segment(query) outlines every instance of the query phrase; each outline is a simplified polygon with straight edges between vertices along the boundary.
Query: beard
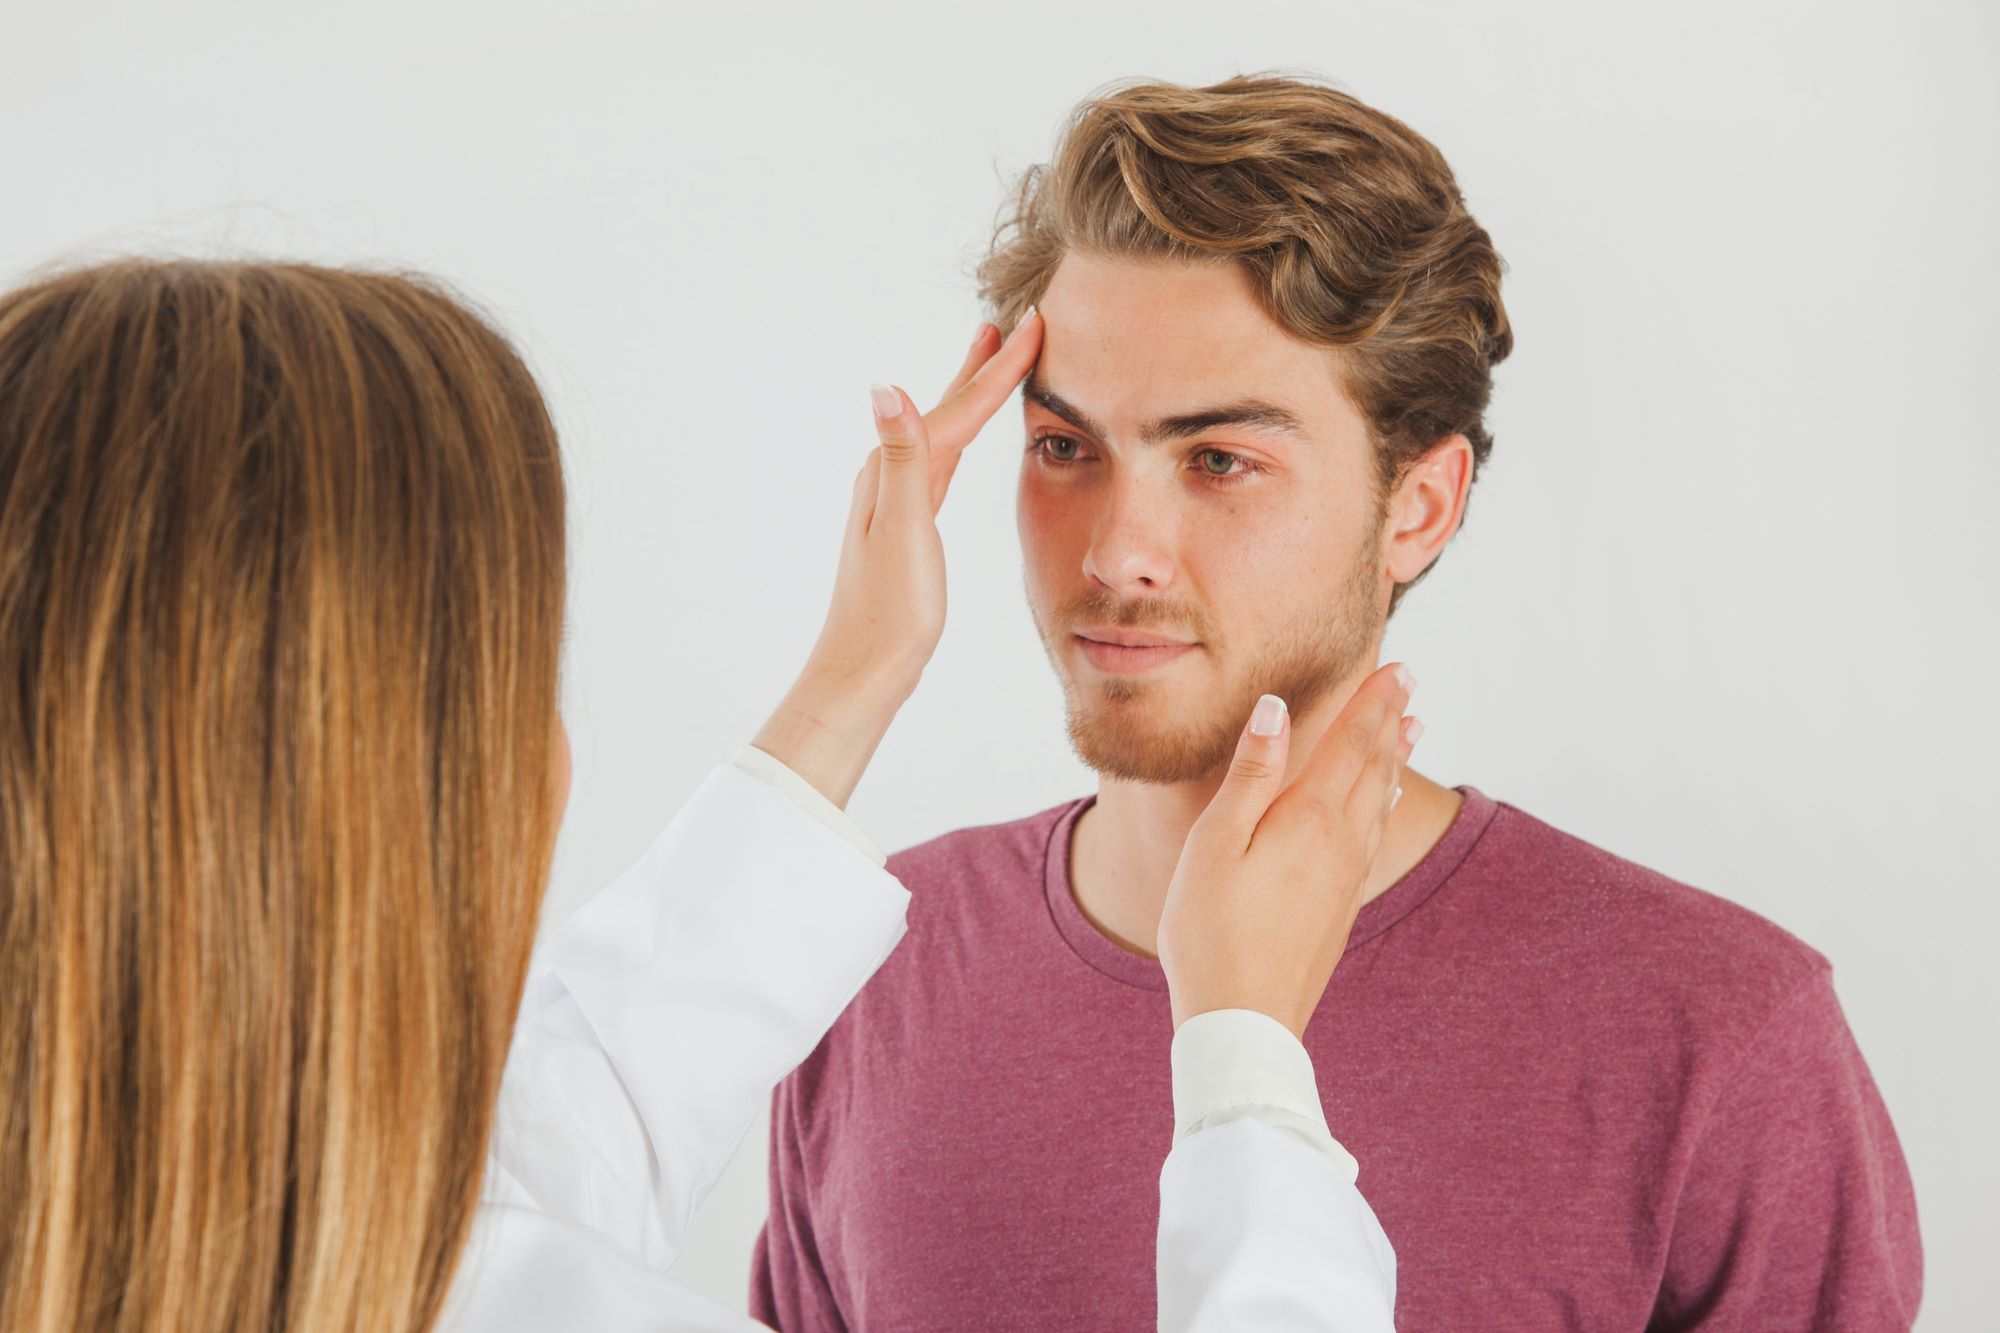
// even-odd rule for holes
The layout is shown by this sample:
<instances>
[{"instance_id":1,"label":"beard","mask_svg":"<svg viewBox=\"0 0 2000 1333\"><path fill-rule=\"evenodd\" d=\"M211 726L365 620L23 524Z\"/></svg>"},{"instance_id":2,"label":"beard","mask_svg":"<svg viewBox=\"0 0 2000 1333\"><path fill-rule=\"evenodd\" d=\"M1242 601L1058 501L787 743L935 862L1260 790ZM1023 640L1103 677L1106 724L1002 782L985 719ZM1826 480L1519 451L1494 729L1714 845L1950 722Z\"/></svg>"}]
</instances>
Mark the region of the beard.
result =
<instances>
[{"instance_id":1,"label":"beard","mask_svg":"<svg viewBox=\"0 0 2000 1333\"><path fill-rule=\"evenodd\" d=\"M1201 609L1155 597L1123 602L1105 590L1087 594L1066 604L1048 625L1037 615L1037 626L1066 691L1068 736L1079 759L1102 776L1151 784L1174 784L1220 777L1229 764L1256 700L1266 692L1283 698L1294 717L1306 712L1357 671L1386 619L1375 603L1379 594L1372 533L1342 586L1323 604L1304 609L1222 686L1192 701L1176 702L1165 684L1144 678L1111 677L1084 682L1068 676L1060 649L1074 624L1089 623L1184 633L1222 663L1228 650Z\"/></svg>"}]
</instances>

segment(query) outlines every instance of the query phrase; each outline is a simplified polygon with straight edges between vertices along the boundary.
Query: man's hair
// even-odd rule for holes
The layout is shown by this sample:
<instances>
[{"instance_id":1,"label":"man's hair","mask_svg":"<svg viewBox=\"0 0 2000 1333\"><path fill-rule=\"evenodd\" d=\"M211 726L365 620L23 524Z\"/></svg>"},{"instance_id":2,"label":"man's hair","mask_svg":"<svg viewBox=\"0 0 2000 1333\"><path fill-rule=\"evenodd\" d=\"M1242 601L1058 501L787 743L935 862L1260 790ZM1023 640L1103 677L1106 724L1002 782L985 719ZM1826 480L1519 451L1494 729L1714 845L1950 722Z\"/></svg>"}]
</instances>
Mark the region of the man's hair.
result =
<instances>
[{"instance_id":1,"label":"man's hair","mask_svg":"<svg viewBox=\"0 0 2000 1333\"><path fill-rule=\"evenodd\" d=\"M1050 163L1026 171L978 271L981 293L1005 330L1041 297L1066 253L1188 261L1235 260L1249 271L1269 315L1298 338L1337 349L1344 388L1372 428L1382 496L1430 446L1459 433L1470 441L1476 472L1492 448L1482 417L1491 391L1491 369L1511 351L1511 335L1500 295L1501 262L1485 230L1471 217L1444 156L1408 126L1329 86L1291 77L1257 74L1196 89L1160 81L1113 84L1072 112Z\"/></svg>"}]
</instances>

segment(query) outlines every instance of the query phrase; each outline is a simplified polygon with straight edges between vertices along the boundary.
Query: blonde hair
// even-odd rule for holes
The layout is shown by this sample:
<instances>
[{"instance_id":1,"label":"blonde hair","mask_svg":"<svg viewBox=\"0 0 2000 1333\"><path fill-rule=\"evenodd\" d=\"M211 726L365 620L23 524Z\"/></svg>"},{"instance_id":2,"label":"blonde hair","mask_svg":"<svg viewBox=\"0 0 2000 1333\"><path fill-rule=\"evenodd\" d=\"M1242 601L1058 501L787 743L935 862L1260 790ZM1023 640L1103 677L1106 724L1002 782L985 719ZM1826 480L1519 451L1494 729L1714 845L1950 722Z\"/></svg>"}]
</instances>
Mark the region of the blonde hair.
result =
<instances>
[{"instance_id":1,"label":"blonde hair","mask_svg":"<svg viewBox=\"0 0 2000 1333\"><path fill-rule=\"evenodd\" d=\"M559 818L555 704L563 606L563 489L555 433L530 374L501 335L424 279L289 265L131 261L57 276L0 298L0 1325L10 1330L416 1329L435 1322L478 1202L486 1139Z\"/></svg>"},{"instance_id":2,"label":"blonde hair","mask_svg":"<svg viewBox=\"0 0 2000 1333\"><path fill-rule=\"evenodd\" d=\"M1500 296L1501 262L1485 230L1472 219L1444 156L1411 128L1335 88L1298 78L1256 74L1196 89L1161 81L1115 84L1080 104L1069 117L1050 162L1024 172L978 273L982 294L1003 328L1011 328L1044 291L1068 252L1183 261L1234 261L1249 271L1268 314L1297 338L1340 350L1341 381L1372 429L1384 492L1430 447L1457 433L1469 439L1476 471L1492 449L1483 416L1490 397L1492 368L1511 352L1511 332Z\"/></svg>"}]
</instances>

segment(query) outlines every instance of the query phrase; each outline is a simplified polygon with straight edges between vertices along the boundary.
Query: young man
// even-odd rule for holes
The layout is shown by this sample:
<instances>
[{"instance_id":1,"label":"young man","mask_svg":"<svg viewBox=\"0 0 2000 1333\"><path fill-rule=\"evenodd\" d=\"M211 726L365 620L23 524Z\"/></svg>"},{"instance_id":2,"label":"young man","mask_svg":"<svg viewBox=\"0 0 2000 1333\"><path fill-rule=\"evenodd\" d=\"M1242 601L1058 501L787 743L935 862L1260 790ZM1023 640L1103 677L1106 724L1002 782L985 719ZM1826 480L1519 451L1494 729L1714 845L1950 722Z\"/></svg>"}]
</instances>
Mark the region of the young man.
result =
<instances>
[{"instance_id":1,"label":"young man","mask_svg":"<svg viewBox=\"0 0 2000 1333\"><path fill-rule=\"evenodd\" d=\"M1482 423L1492 368L1511 348L1496 255L1435 148L1397 121L1324 86L1259 77L1202 88L1130 85L1081 106L1049 166L1030 175L981 275L1003 327L1037 304L1045 321L1043 357L1027 385L1018 513L1034 617L1067 693L1069 735L1101 779L1098 793L1010 824L963 830L900 854L890 866L914 892L908 938L774 1101L771 1212L752 1277L755 1314L785 1329L1152 1329L1156 1167L1172 1096L1159 1038L1172 1019L1153 940L1182 841L1226 770L1239 722L1262 692L1283 696L1308 744L1375 665L1386 617L1452 538L1491 442ZM1600 851L1472 788L1449 789L1409 772L1341 962L1305 1033L1327 1112L1397 1253L1400 1328L1907 1328L1918 1302L1921 1262L1910 1181L1886 1111L1841 1015L1822 956L1754 914Z\"/></svg>"}]
</instances>

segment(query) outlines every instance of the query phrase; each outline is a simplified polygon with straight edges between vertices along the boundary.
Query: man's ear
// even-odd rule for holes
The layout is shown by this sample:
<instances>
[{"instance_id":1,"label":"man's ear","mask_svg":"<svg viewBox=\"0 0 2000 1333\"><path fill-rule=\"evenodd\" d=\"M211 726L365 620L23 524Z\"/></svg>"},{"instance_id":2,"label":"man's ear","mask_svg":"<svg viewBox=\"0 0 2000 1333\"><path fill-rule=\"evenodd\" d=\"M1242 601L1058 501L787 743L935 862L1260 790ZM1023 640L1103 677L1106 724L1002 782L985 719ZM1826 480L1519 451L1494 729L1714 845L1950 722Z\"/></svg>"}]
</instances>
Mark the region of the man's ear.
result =
<instances>
[{"instance_id":1,"label":"man's ear","mask_svg":"<svg viewBox=\"0 0 2000 1333\"><path fill-rule=\"evenodd\" d=\"M1435 444L1406 470L1389 498L1383 532L1385 573L1394 584L1407 584L1428 569L1449 542L1462 521L1473 470L1473 454L1468 440L1462 435L1454 435Z\"/></svg>"}]
</instances>

